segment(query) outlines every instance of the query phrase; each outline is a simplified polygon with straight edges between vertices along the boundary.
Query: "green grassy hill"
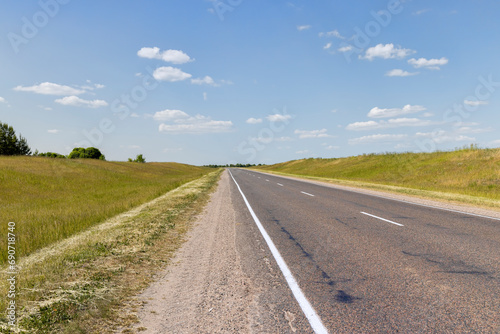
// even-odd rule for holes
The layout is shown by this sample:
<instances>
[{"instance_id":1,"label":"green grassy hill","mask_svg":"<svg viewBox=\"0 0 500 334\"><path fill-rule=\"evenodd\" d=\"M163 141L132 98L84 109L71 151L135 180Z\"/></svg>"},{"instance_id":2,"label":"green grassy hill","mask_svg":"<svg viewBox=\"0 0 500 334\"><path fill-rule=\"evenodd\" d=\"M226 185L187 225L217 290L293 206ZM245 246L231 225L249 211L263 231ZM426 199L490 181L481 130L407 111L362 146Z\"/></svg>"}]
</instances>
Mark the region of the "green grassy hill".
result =
<instances>
[{"instance_id":1,"label":"green grassy hill","mask_svg":"<svg viewBox=\"0 0 500 334\"><path fill-rule=\"evenodd\" d=\"M496 200L500 199L500 149L462 149L448 152L387 154L376 154L334 159L305 159L286 162L268 166L262 166L257 169L297 175L319 177L331 179L356 181L384 185L388 185L423 190L441 192L480 197Z\"/></svg>"},{"instance_id":2,"label":"green grassy hill","mask_svg":"<svg viewBox=\"0 0 500 334\"><path fill-rule=\"evenodd\" d=\"M212 169L175 163L144 163L110 162L88 159L55 159L39 157L0 157L0 234L6 238L8 222L16 222L16 248L17 256L24 256L52 243L77 233L101 222L110 217L153 199L185 183L208 173ZM0 264L6 261L7 252L3 250L0 254Z\"/></svg>"}]
</instances>

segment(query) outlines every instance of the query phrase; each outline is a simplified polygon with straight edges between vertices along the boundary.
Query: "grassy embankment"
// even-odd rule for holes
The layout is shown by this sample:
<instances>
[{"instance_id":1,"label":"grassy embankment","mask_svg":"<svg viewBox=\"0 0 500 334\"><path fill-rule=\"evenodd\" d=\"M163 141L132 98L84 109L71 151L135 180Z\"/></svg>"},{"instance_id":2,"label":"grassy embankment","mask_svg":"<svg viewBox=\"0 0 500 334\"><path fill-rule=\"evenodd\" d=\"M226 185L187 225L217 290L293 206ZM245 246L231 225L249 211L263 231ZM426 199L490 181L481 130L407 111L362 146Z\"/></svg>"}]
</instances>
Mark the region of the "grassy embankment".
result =
<instances>
[{"instance_id":1,"label":"grassy embankment","mask_svg":"<svg viewBox=\"0 0 500 334\"><path fill-rule=\"evenodd\" d=\"M500 149L476 149L472 148L445 152L424 153L376 154L334 159L305 159L286 162L268 166L257 167L258 170L274 172L279 174L294 175L352 186L364 187L450 201L473 204L493 208L500 208Z\"/></svg>"},{"instance_id":2,"label":"grassy embankment","mask_svg":"<svg viewBox=\"0 0 500 334\"><path fill-rule=\"evenodd\" d=\"M56 241L63 239L101 222L110 217L157 197L182 184L206 174L210 169L174 163L150 163L146 164L117 162L107 162L88 159L76 160L27 157L0 157L0 231L0 235L6 236L8 222L15 222L17 235L17 256L25 256ZM6 252L0 252L0 265L6 262Z\"/></svg>"},{"instance_id":3,"label":"grassy embankment","mask_svg":"<svg viewBox=\"0 0 500 334\"><path fill-rule=\"evenodd\" d=\"M147 285L154 274L168 262L172 254L180 245L194 215L200 212L210 193L215 187L220 171L179 164L134 164L83 160L77 161L20 157L0 159L1 200L8 213L1 212L5 227L8 221L16 221L16 247L31 255L18 256L17 292L16 303L20 328L31 333L59 332L76 333L102 333L111 331L118 324L126 324L135 321L134 317L120 311L127 302L136 307L131 297ZM0 332L9 332L5 323L6 298L0 298ZM0 287L0 294L6 297L8 286L3 278ZM116 216L115 215L133 207L137 208ZM154 198L153 202L136 206ZM6 265L2 265L2 272L6 273ZM30 247L22 246L29 241Z\"/></svg>"}]
</instances>

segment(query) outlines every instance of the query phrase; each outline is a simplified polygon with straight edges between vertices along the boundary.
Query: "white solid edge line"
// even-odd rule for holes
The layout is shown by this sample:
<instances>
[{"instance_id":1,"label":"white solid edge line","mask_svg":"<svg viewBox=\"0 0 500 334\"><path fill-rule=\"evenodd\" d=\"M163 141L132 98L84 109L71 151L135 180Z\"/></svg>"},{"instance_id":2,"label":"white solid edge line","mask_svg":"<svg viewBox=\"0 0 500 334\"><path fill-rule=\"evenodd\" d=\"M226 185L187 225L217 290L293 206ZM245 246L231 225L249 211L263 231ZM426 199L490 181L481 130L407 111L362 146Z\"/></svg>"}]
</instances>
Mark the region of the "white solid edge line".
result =
<instances>
[{"instance_id":1,"label":"white solid edge line","mask_svg":"<svg viewBox=\"0 0 500 334\"><path fill-rule=\"evenodd\" d=\"M370 214L369 214L365 212L361 212L361 213L366 215L369 216L376 218L380 220L385 221L398 226L405 226L403 225L389 220Z\"/></svg>"},{"instance_id":2,"label":"white solid edge line","mask_svg":"<svg viewBox=\"0 0 500 334\"><path fill-rule=\"evenodd\" d=\"M301 191L301 193L302 193L309 196L315 197L315 195L305 192Z\"/></svg>"},{"instance_id":3,"label":"white solid edge line","mask_svg":"<svg viewBox=\"0 0 500 334\"><path fill-rule=\"evenodd\" d=\"M311 182L308 180L304 180L292 177L288 177L284 176L254 171L254 172L266 175L270 175L290 180L316 185L321 187L332 188L341 191L345 191L359 194L374 197L385 199L398 202L419 206L431 208L439 210L457 213L488 219L500 221L500 218L484 215L472 213L467 212L458 210L451 209L425 204L413 202L406 200L397 199L381 195L376 195L350 189L345 189L333 186L335 185L315 183L321 181Z\"/></svg>"},{"instance_id":4,"label":"white solid edge line","mask_svg":"<svg viewBox=\"0 0 500 334\"><path fill-rule=\"evenodd\" d=\"M312 306L303 293L290 270L283 259L274 243L266 231L250 205L246 197L230 171L228 170L239 191L241 194L246 205L258 228L266 242L271 252L284 276L293 294L315 333L329 333Z\"/></svg>"}]
</instances>

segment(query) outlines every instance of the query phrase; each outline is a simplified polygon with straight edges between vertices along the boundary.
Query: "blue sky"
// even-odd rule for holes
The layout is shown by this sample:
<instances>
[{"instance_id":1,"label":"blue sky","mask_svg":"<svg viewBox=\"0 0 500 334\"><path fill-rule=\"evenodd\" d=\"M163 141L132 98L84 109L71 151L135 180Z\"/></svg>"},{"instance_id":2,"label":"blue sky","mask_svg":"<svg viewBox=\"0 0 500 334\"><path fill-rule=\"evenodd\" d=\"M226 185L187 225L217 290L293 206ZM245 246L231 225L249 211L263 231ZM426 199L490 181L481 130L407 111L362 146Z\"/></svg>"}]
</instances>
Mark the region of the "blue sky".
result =
<instances>
[{"instance_id":1,"label":"blue sky","mask_svg":"<svg viewBox=\"0 0 500 334\"><path fill-rule=\"evenodd\" d=\"M0 16L0 121L11 125L26 138L33 150L69 153L75 146L94 146L100 148L109 160L123 160L143 153L148 161L174 161L195 164L226 163L272 163L310 157L342 157L366 153L446 150L475 143L482 147L500 147L500 99L500 2L491 0L424 1L286 1L234 0L112 1L45 0L3 2Z\"/></svg>"}]
</instances>

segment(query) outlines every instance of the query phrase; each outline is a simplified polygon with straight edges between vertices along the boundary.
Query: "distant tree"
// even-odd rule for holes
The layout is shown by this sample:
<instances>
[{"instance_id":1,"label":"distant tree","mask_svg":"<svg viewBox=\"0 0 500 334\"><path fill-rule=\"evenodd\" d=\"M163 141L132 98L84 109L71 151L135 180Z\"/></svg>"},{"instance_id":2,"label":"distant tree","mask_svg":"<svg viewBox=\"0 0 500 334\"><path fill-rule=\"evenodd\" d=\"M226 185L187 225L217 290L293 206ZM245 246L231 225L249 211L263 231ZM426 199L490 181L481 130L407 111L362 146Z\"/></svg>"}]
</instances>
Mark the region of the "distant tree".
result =
<instances>
[{"instance_id":1,"label":"distant tree","mask_svg":"<svg viewBox=\"0 0 500 334\"><path fill-rule=\"evenodd\" d=\"M136 159L128 158L128 162L134 162L145 163L146 161L145 156L144 158L142 154L140 154L136 156Z\"/></svg>"},{"instance_id":2,"label":"distant tree","mask_svg":"<svg viewBox=\"0 0 500 334\"><path fill-rule=\"evenodd\" d=\"M87 148L83 148L79 147L80 148L74 148L70 154L69 153L68 158L73 159L79 159L77 158L84 159L94 159L105 160L105 156L101 153L99 149L92 147Z\"/></svg>"},{"instance_id":3,"label":"distant tree","mask_svg":"<svg viewBox=\"0 0 500 334\"><path fill-rule=\"evenodd\" d=\"M14 130L12 126L0 122L0 155L30 155L31 151L25 138L20 135L17 137Z\"/></svg>"}]
</instances>

